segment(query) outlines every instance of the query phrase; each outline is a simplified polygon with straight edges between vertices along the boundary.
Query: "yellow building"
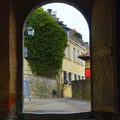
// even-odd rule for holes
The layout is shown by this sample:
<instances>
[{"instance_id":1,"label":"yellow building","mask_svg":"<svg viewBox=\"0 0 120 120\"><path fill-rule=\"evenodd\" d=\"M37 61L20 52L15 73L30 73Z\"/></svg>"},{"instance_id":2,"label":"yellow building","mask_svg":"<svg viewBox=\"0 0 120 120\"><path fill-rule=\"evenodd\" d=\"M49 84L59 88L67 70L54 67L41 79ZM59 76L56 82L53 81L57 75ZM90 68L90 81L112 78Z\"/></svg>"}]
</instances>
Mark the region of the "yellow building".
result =
<instances>
[{"instance_id":1,"label":"yellow building","mask_svg":"<svg viewBox=\"0 0 120 120\"><path fill-rule=\"evenodd\" d=\"M63 60L63 62L61 74L61 89L62 93L61 93L63 97L72 97L72 92L71 81L76 80L86 79L85 78L85 61L77 57L80 55L84 53L89 52L89 48L88 43L84 42L82 39L82 35L75 30L76 29L71 29L64 24L63 21L59 21L59 18L57 18L56 13L56 11L53 15L52 13L52 9L48 9L47 12L51 15L52 15L54 19L58 22L59 25L63 27L63 28L66 32L68 36L68 43L67 43L68 45L65 51L65 56Z\"/></svg>"},{"instance_id":2,"label":"yellow building","mask_svg":"<svg viewBox=\"0 0 120 120\"><path fill-rule=\"evenodd\" d=\"M62 76L61 81L63 93L63 97L72 97L72 94L71 81L76 80L80 80L85 78L85 61L77 57L81 54L85 53L89 51L89 48L87 44L83 42L80 38L77 37L73 34L77 31L70 30L68 36L68 43L67 43L68 45L65 51L65 56L63 60L62 71Z\"/></svg>"}]
</instances>

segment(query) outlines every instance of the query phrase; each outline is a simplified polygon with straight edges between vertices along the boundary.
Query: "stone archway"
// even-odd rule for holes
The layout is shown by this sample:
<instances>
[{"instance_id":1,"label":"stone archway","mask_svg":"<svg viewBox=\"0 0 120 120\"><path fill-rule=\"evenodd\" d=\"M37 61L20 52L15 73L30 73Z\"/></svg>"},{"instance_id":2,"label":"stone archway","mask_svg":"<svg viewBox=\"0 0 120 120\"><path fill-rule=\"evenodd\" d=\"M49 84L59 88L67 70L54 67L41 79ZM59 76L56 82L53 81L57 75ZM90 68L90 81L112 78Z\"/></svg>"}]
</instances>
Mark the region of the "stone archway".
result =
<instances>
[{"instance_id":1,"label":"stone archway","mask_svg":"<svg viewBox=\"0 0 120 120\"><path fill-rule=\"evenodd\" d=\"M1 52L1 70L0 68L1 75L0 73L1 82L0 82L3 86L0 87L1 91L0 93L2 100L4 107L0 107L1 114L1 118L11 113L14 119L15 115L16 117L15 112L18 116L22 117L22 112L21 114L22 106L22 101L18 98L22 98L22 86L21 82L22 78L22 38L23 34L22 32L23 26L24 20L25 22L26 17L33 8L39 4L43 5L42 4L50 2L55 2L51 0L35 0L31 0L17 1L15 0L7 2L3 0L1 0L0 3L1 14L3 14L2 12L4 11L4 15L0 17L2 22L0 24L4 29L0 29L1 43L1 48L0 46ZM116 14L114 8L115 10L116 1L110 0L111 1L105 0L100 1L98 0L94 0L94 4L92 0L80 0L82 1L74 0L69 0L69 3L71 3L71 5L75 6L83 11L84 15L85 15L91 30L91 32L94 26L94 30L90 36L92 37L90 38L99 41L101 38L104 42L100 43L101 44L103 45L104 51L106 51L106 56L108 55L111 61L107 60L104 55L99 57L103 57L104 61L104 62L112 64L112 68L110 65L107 69L110 69L106 75L107 80L104 80L105 84L104 85L102 80L101 83L101 87L103 83L102 93L103 93L105 89L105 94L102 94L100 98L103 98L101 103L100 99L96 101L96 95L99 94L100 90L102 90L98 87L98 83L95 81L93 81L92 86L94 89L95 96L94 94L93 99L93 109L94 111L113 112L117 111L117 106L114 104L118 104L117 99L117 89L116 87L117 79L115 71L117 71L116 66L117 65L112 63L117 63L116 62L116 48L115 48L117 40L115 37L116 36L115 32L115 16ZM97 33L93 32L97 31L100 26L101 26L105 19L106 19L111 25L109 30L108 24L104 32L105 34L106 35L112 34L112 36L110 37L103 37L105 38L100 37L97 39L98 38L92 35ZM103 50L98 50L96 53L93 49L93 51L96 55L95 57L92 53L92 57L96 59L100 55L97 53L103 53ZM106 13L106 9L102 8L104 4L107 9L107 14L109 17L102 18ZM110 93L111 95L110 99L109 100L108 98L106 102L106 97L105 97L106 93ZM97 78L94 73L94 69L93 67L93 72L92 77L93 75L94 80L97 80L98 76ZM66 119L69 118L76 118L76 117L71 115L67 115ZM16 110L11 112L12 107L16 104ZM109 38L111 39L110 44L108 43L104 43ZM68 2L68 0L58 0L56 1L63 2ZM104 65L101 58L99 66L100 64ZM107 77L113 73L112 75L112 79ZM46 118L46 119L50 117L42 115L42 117ZM55 118L59 116L56 115L50 115ZM10 94L14 94L14 98L10 96ZM96 50L97 50L94 46L94 44L91 46ZM17 96L17 100L14 99L16 94ZM61 116L61 119L66 117L65 116ZM101 120L106 118L105 117L101 117ZM12 106L11 108L10 104L12 100ZM98 22L93 22L94 20L96 21L97 18ZM12 60L13 56L16 59ZM110 53L110 56L107 54L108 53ZM96 89L97 86L99 89ZM93 10L92 12L92 8L93 6ZM112 45L111 47L111 43L112 41ZM99 75L102 74L101 72ZM112 102L109 101L112 100ZM101 47L100 45L99 48ZM16 91L17 88L17 93Z\"/></svg>"},{"instance_id":2,"label":"stone archway","mask_svg":"<svg viewBox=\"0 0 120 120\"><path fill-rule=\"evenodd\" d=\"M90 25L90 14L88 10L86 10L85 12L84 11L82 13L84 13L84 16L86 16L86 18L89 18L87 20L89 22L89 25ZM74 4L71 1L68 2L71 5L75 6L75 7L80 10L80 6L76 4ZM22 95L21 91L22 91L22 89L23 87L22 86L21 83L19 84L21 86L19 87L18 95ZM26 17L30 11L26 11L25 16L23 16L23 18L21 22L23 22L26 19ZM19 108L21 108L21 105L22 105L22 100L19 99L18 102L20 102L21 104L19 104ZM18 47L19 46L19 51L18 52L21 52L21 45L22 45L22 43L21 44L19 43ZM90 10L91 6L88 5L86 5L86 8L88 7ZM36 8L35 6L32 6L33 8L30 9L34 10L34 8ZM63 2L66 3L67 1L59 1L59 2ZM20 75L19 76L22 76L21 71L19 72ZM21 81L22 78L19 78L20 80L19 80L19 83ZM21 62L22 65L22 61L19 61L19 63ZM23 27L21 26L20 29ZM84 3L82 3L82 6ZM31 6L28 6L28 7L31 7ZM18 39L21 39L21 38L18 38ZM88 13L89 15L86 14ZM50 2L48 1L48 3ZM83 10L81 9L81 11ZM21 32L20 34L22 34ZM22 23L23 26L23 23ZM20 31L17 31L20 32ZM69 113L68 116L69 116ZM39 7L37 6L37 7ZM22 96L21 97L22 98ZM54 1L53 2L54 2ZM44 2L43 2L44 3ZM37 3L36 3L37 4ZM88 6L89 6L89 7ZM26 7L25 7L26 8ZM29 10L29 9L28 9ZM20 24L19 24L20 25ZM75 116L76 116L76 115Z\"/></svg>"},{"instance_id":3,"label":"stone archway","mask_svg":"<svg viewBox=\"0 0 120 120\"><path fill-rule=\"evenodd\" d=\"M92 61L95 61L94 63L92 64L92 73L93 79L92 83L93 89L94 94L93 98L94 102L93 105L93 109L99 111L106 111L110 112L110 111L114 112L115 111L115 107L114 102L116 102L112 99L114 95L114 75L111 74L109 73L113 73L113 71L114 67L112 63L113 63L113 57L111 54L109 49L111 49L112 41L110 38L112 38L115 36L112 36L112 16L113 13L112 8L114 4L112 6L112 2L111 0L111 5L109 1L103 1L99 2L96 0L93 5L93 9L91 8L92 4L90 6L89 4L89 10L91 10L91 14L89 11L88 13L88 8L85 11L85 6L87 6L88 7L88 4L84 4L84 2L80 2L83 3L80 5L80 3L77 6L76 2L69 1L69 5L70 4L77 7L79 9L83 10L83 12L87 19L89 26L93 25L92 26L92 29L90 26L92 33L92 35L90 31L91 39L97 41L96 44L93 40L92 42ZM108 54L105 59L103 56L103 55L102 56L101 60L100 59L98 59L98 60L100 64L100 69L104 70L101 68L101 61L102 60L103 61L102 64L103 66L107 66L105 68L109 67L108 68L110 71L105 70L106 71L106 76L102 74L98 73L98 70L96 71L96 66L99 68L98 63L97 64L96 61L97 60L94 60L94 55L96 54L97 54L95 50L94 52L94 48L96 51L98 47L99 48L101 48L103 47L104 49L101 51L100 49L100 53L98 55L106 53L104 52L106 52L110 53L110 57ZM106 92L111 91L111 93L113 93L109 100L105 97L108 93ZM110 60L109 58L111 58L111 63L112 67L107 65L107 59ZM103 87L103 83L104 84L104 88L101 92L101 89L102 87L99 87L100 83ZM98 26L96 26L96 20L94 20L94 18L97 19ZM104 24L104 22L106 19L106 23L110 23L108 25ZM101 108L101 107L99 109L99 104L100 106L103 104L102 109ZM99 77L96 78L96 77L97 74L101 76ZM95 95L99 95L98 94L102 96L101 97L95 96ZM102 33L106 33L105 34L103 38ZM106 87L106 86L109 82L109 87ZM111 35L111 36L107 37L108 35L106 34L110 34ZM105 9L101 9L103 5ZM105 43L108 48L105 48ZM112 77L108 78L108 76L110 76L112 75ZM101 80L102 79L103 81L102 83L100 82ZM106 83L105 85L103 82L106 81ZM68 2L66 1L60 1L63 2ZM93 14L94 17L90 16ZM98 44L98 43L101 46L99 47ZM107 105L105 108L105 104L107 104ZM101 41L100 44L99 42L99 40ZM105 17L106 15L107 13L107 17ZM101 78L100 80L97 78ZM104 100L103 100L103 96L104 96ZM95 98L99 98L99 100L97 99ZM103 41L103 43L102 44L102 39ZM110 74L111 75L107 75L107 74ZM109 101L110 99L112 102ZM52 1L50 2L55 2L53 1ZM95 30L93 29L94 27L95 29ZM98 34L98 35L95 34L99 33ZM103 102L104 103L100 102L103 101ZM101 27L103 28L98 28ZM102 31L100 30L103 29ZM109 107L108 105L109 102ZM83 7L84 5L84 9ZM110 20L111 18L111 22ZM94 54L93 56L93 52ZM104 105L104 109L103 107ZM43 3L44 5L44 2ZM102 76L103 75L103 78ZM97 79L99 80L96 80ZM111 81L108 81L109 80ZM97 90L97 93L96 92ZM95 107L96 106L98 107Z\"/></svg>"}]
</instances>

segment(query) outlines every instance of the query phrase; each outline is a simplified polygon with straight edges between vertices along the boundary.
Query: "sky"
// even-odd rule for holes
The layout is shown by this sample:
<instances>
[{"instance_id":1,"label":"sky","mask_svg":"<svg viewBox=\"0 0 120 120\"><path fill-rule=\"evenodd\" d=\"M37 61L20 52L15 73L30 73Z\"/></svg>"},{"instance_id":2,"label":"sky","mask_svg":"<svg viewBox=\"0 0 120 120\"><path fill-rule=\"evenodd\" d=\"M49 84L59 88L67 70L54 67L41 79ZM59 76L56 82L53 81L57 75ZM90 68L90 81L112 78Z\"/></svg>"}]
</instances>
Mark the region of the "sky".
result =
<instances>
[{"instance_id":1,"label":"sky","mask_svg":"<svg viewBox=\"0 0 120 120\"><path fill-rule=\"evenodd\" d=\"M83 41L85 42L89 42L89 30L87 22L81 12L76 9L76 8L71 6L67 4L61 3L52 3L44 5L42 7L46 12L48 8L49 9L52 9L52 11L56 11L57 13L56 12L56 17L60 19L59 20L64 22L64 24L68 25L66 26L72 29L76 29L76 31L82 34Z\"/></svg>"}]
</instances>

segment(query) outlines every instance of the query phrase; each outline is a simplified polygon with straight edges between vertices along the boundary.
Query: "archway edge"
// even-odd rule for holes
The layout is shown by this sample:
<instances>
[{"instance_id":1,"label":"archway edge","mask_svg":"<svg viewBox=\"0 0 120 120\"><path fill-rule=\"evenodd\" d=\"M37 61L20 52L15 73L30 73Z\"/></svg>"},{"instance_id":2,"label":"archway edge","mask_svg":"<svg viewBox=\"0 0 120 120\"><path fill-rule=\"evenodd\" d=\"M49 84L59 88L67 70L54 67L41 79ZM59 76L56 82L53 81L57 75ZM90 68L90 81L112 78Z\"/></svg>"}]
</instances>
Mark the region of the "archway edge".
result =
<instances>
[{"instance_id":1,"label":"archway edge","mask_svg":"<svg viewBox=\"0 0 120 120\"><path fill-rule=\"evenodd\" d=\"M68 4L76 8L77 9L82 13L86 20L89 26L90 26L91 20L92 8L93 0L79 0L81 1L75 0L26 0L22 1L17 1L17 5L15 0L13 3L14 3L14 7L16 12L16 16L19 17L16 19L20 20L18 21L23 23L27 17L31 12L32 11L36 8L43 5L50 3L59 2Z\"/></svg>"},{"instance_id":2,"label":"archway edge","mask_svg":"<svg viewBox=\"0 0 120 120\"><path fill-rule=\"evenodd\" d=\"M17 65L19 69L17 69L17 80L16 84L17 88L17 109L16 113L20 113L23 108L22 107L22 101L23 85L21 80L23 79L22 74L23 76L22 72L23 68L22 64L23 66L23 58L22 60L23 52L23 40L22 42L23 36L23 27L26 19L33 10L39 6L40 6L50 3L55 2L59 2L66 3L70 5L71 5L79 10L84 16L88 24L90 30L91 25L92 9L93 2L92 1L94 0L79 0L81 1L77 0L29 0L19 1L13 0L12 4L13 4L15 14L16 22L16 40L19 41L15 43L17 43Z\"/></svg>"}]
</instances>

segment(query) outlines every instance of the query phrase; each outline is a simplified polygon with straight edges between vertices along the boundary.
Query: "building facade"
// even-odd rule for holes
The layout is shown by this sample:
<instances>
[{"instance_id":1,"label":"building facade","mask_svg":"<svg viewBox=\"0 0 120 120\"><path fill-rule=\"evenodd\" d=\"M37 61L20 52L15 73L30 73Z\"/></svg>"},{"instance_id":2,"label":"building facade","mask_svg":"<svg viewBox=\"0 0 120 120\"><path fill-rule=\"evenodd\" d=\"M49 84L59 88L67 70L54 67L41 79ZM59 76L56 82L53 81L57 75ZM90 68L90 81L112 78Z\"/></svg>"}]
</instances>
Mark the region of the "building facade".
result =
<instances>
[{"instance_id":1,"label":"building facade","mask_svg":"<svg viewBox=\"0 0 120 120\"><path fill-rule=\"evenodd\" d=\"M67 30L68 36L68 43L67 43L68 45L66 49L65 50L65 56L63 60L62 71L62 80L63 94L64 97L72 97L71 81L81 80L85 79L85 65L86 67L85 61L77 57L81 54L86 53L89 51L89 47L87 43L86 43L81 39L76 36L75 35L76 31L72 29L68 29L70 30Z\"/></svg>"}]
</instances>

